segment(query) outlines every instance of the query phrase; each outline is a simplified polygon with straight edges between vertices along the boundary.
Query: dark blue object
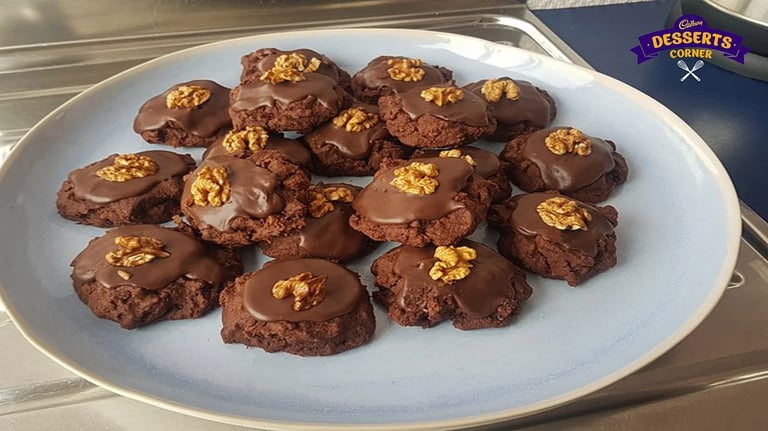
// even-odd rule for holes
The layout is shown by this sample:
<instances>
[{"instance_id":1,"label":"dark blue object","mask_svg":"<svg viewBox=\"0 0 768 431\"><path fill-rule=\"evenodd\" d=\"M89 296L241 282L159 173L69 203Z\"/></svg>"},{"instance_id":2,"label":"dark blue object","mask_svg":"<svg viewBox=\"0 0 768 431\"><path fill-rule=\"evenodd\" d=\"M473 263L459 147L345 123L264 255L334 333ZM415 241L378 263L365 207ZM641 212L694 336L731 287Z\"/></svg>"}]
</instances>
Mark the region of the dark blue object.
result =
<instances>
[{"instance_id":1,"label":"dark blue object","mask_svg":"<svg viewBox=\"0 0 768 431\"><path fill-rule=\"evenodd\" d=\"M768 83L747 78L721 69L708 63L695 72L701 82L690 77L681 83L680 79L687 73L676 66L677 60L664 53L654 60L638 65L636 55L629 50L638 44L638 36L664 28L667 16L675 3L671 1L608 6L537 11L536 15L598 71L614 77L648 94L672 110L696 130L717 154L732 178L740 198L761 215L764 219L768 219ZM696 58L685 58L685 62L692 68Z\"/></svg>"}]
</instances>

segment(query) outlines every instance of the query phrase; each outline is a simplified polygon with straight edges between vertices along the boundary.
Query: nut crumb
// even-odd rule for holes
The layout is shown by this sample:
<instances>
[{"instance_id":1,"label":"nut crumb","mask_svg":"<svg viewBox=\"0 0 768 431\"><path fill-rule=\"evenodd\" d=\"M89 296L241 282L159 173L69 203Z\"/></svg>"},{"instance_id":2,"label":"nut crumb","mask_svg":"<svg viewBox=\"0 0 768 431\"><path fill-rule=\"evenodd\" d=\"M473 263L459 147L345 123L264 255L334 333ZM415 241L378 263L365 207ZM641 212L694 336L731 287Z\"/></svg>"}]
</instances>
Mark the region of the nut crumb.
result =
<instances>
[{"instance_id":1,"label":"nut crumb","mask_svg":"<svg viewBox=\"0 0 768 431\"><path fill-rule=\"evenodd\" d=\"M345 187L325 187L323 191L325 198L331 201L352 202L354 198L354 196L351 190Z\"/></svg>"},{"instance_id":2,"label":"nut crumb","mask_svg":"<svg viewBox=\"0 0 768 431\"><path fill-rule=\"evenodd\" d=\"M210 99L211 95L211 91L201 86L194 86L182 85L168 93L166 97L166 106L170 109L191 109L201 105Z\"/></svg>"},{"instance_id":3,"label":"nut crumb","mask_svg":"<svg viewBox=\"0 0 768 431\"><path fill-rule=\"evenodd\" d=\"M387 60L387 62L391 67L386 71L393 80L409 82L414 82L421 81L425 75L425 71L421 67L423 62L419 59L407 58L395 58Z\"/></svg>"},{"instance_id":4,"label":"nut crumb","mask_svg":"<svg viewBox=\"0 0 768 431\"><path fill-rule=\"evenodd\" d=\"M569 129L559 129L551 133L545 137L544 142L547 149L552 153L558 155L563 155L567 153L574 153L580 156L587 156L591 154L592 150L592 141L578 129L574 128Z\"/></svg>"},{"instance_id":5,"label":"nut crumb","mask_svg":"<svg viewBox=\"0 0 768 431\"><path fill-rule=\"evenodd\" d=\"M542 202L537 206L536 210L539 216L544 223L559 230L588 230L587 222L592 221L592 216L586 209L579 206L578 202L564 197L553 197Z\"/></svg>"},{"instance_id":6,"label":"nut crumb","mask_svg":"<svg viewBox=\"0 0 768 431\"><path fill-rule=\"evenodd\" d=\"M164 243L157 239L145 236L117 236L114 241L118 248L110 251L105 256L106 261L111 265L122 267L135 267L152 261L156 258L164 258L170 256L169 252L163 250ZM129 277L125 278L118 270L118 275L127 280L132 274L126 273Z\"/></svg>"},{"instance_id":7,"label":"nut crumb","mask_svg":"<svg viewBox=\"0 0 768 431\"><path fill-rule=\"evenodd\" d=\"M429 163L411 162L409 165L395 169L394 172L395 178L389 183L402 191L409 194L421 194L423 195L435 193L439 183L436 179L440 173L435 164Z\"/></svg>"},{"instance_id":8,"label":"nut crumb","mask_svg":"<svg viewBox=\"0 0 768 431\"><path fill-rule=\"evenodd\" d=\"M498 80L490 79L485 81L481 89L481 93L488 102L495 103L501 100L503 94L508 100L519 100L519 88L513 80L506 79Z\"/></svg>"},{"instance_id":9,"label":"nut crumb","mask_svg":"<svg viewBox=\"0 0 768 431\"><path fill-rule=\"evenodd\" d=\"M238 131L232 130L226 134L222 142L223 147L230 153L234 153L248 148L253 151L256 152L262 149L266 146L269 136L267 131L261 127L257 126L247 126L246 128Z\"/></svg>"},{"instance_id":10,"label":"nut crumb","mask_svg":"<svg viewBox=\"0 0 768 431\"><path fill-rule=\"evenodd\" d=\"M441 158L461 158L472 166L477 166L477 163L472 156L468 154L462 155L461 150L457 149L453 149L449 150L444 150L440 152L438 156Z\"/></svg>"},{"instance_id":11,"label":"nut crumb","mask_svg":"<svg viewBox=\"0 0 768 431\"><path fill-rule=\"evenodd\" d=\"M309 61L303 54L297 53L279 55L272 68L261 75L259 80L268 81L273 84L277 84L285 81L296 82L302 81L306 79L304 73L309 73L317 71L322 63L318 58L312 57Z\"/></svg>"},{"instance_id":12,"label":"nut crumb","mask_svg":"<svg viewBox=\"0 0 768 431\"><path fill-rule=\"evenodd\" d=\"M324 216L328 213L333 211L334 207L332 203L328 200L324 194L324 193L313 191L311 193L312 199L308 206L308 211L310 215L314 218L320 218Z\"/></svg>"},{"instance_id":13,"label":"nut crumb","mask_svg":"<svg viewBox=\"0 0 768 431\"><path fill-rule=\"evenodd\" d=\"M465 278L470 274L472 265L470 261L477 258L476 250L472 248L464 246L457 247L451 246L438 246L435 250L434 254L435 262L429 271L429 276L434 280L440 280L446 283L450 283Z\"/></svg>"},{"instance_id":14,"label":"nut crumb","mask_svg":"<svg viewBox=\"0 0 768 431\"><path fill-rule=\"evenodd\" d=\"M212 168L208 166L203 166L198 172L196 178L191 186L191 192L195 204L199 206L221 206L229 200L231 186L228 179L227 169L223 166Z\"/></svg>"},{"instance_id":15,"label":"nut crumb","mask_svg":"<svg viewBox=\"0 0 768 431\"><path fill-rule=\"evenodd\" d=\"M315 276L310 272L303 272L291 277L286 280L279 280L275 282L272 288L272 294L275 299L283 299L289 296L294 296L293 311L299 311L306 310L319 304L325 299L327 275L321 275Z\"/></svg>"},{"instance_id":16,"label":"nut crumb","mask_svg":"<svg viewBox=\"0 0 768 431\"><path fill-rule=\"evenodd\" d=\"M423 90L420 95L425 101L434 103L439 106L443 106L452 103L456 103L464 98L464 92L461 88L452 87L433 87Z\"/></svg>"},{"instance_id":17,"label":"nut crumb","mask_svg":"<svg viewBox=\"0 0 768 431\"><path fill-rule=\"evenodd\" d=\"M132 276L132 274L126 271L122 270L118 270L116 271L118 275L119 276L126 281L129 280Z\"/></svg>"},{"instance_id":18,"label":"nut crumb","mask_svg":"<svg viewBox=\"0 0 768 431\"><path fill-rule=\"evenodd\" d=\"M154 160L147 156L136 154L117 155L113 160L111 165L107 166L96 171L97 176L107 181L114 182L123 182L138 178L143 178L154 174L158 171L158 166Z\"/></svg>"},{"instance_id":19,"label":"nut crumb","mask_svg":"<svg viewBox=\"0 0 768 431\"><path fill-rule=\"evenodd\" d=\"M350 108L343 111L333 119L333 123L336 127L343 128L350 132L359 132L371 128L379 122L379 117L375 114L371 113L359 108Z\"/></svg>"}]
</instances>

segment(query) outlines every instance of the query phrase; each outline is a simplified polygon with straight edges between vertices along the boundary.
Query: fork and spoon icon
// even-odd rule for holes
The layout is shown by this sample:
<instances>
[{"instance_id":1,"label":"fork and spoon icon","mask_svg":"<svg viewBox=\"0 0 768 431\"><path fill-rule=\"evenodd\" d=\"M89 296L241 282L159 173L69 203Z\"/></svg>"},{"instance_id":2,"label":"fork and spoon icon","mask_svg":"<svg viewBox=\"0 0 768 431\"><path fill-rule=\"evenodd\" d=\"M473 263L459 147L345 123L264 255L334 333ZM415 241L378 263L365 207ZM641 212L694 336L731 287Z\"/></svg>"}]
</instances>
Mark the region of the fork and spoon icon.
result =
<instances>
[{"instance_id":1,"label":"fork and spoon icon","mask_svg":"<svg viewBox=\"0 0 768 431\"><path fill-rule=\"evenodd\" d=\"M677 62L677 66L681 69L687 72L687 74L683 76L680 80L682 82L686 80L689 76L693 76L696 80L700 82L701 80L694 72L702 68L705 63L701 60L697 60L690 70L688 66L682 59Z\"/></svg>"}]
</instances>

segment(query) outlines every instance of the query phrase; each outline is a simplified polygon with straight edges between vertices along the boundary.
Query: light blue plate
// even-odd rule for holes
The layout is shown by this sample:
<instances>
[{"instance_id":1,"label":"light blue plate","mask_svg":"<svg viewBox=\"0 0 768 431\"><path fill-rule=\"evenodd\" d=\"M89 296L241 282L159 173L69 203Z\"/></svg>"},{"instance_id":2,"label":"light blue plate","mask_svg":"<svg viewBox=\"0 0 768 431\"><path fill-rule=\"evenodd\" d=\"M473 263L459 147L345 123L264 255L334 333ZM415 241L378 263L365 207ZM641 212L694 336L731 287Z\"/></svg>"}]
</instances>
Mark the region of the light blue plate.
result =
<instances>
[{"instance_id":1,"label":"light blue plate","mask_svg":"<svg viewBox=\"0 0 768 431\"><path fill-rule=\"evenodd\" d=\"M53 112L23 139L0 170L0 294L13 320L32 343L67 368L119 394L191 415L243 425L285 429L443 429L497 422L553 407L608 385L657 358L695 328L717 302L735 265L740 229L737 198L726 172L709 148L681 119L647 96L609 77L528 52L462 36L410 30L332 30L255 36L190 49L146 63L99 84ZM530 81L550 91L558 103L557 124L578 126L588 134L613 139L630 164L630 179L608 202L620 210L618 266L574 289L562 282L530 277L535 293L517 322L508 328L462 332L445 323L430 330L397 327L377 309L377 331L371 344L333 357L304 358L221 343L219 310L199 320L166 322L127 332L112 322L95 318L76 296L71 286L69 262L100 229L76 225L56 215L54 194L69 171L114 152L133 152L153 148L132 132L132 121L141 103L175 83L205 77L233 87L240 74L240 56L255 49L272 46L284 49L307 47L326 54L352 73L380 54L406 55L454 69L459 84L507 74ZM352 266L371 287L370 259ZM252 270L264 262L262 256L253 251L247 256ZM482 229L474 237L489 240Z\"/></svg>"}]
</instances>

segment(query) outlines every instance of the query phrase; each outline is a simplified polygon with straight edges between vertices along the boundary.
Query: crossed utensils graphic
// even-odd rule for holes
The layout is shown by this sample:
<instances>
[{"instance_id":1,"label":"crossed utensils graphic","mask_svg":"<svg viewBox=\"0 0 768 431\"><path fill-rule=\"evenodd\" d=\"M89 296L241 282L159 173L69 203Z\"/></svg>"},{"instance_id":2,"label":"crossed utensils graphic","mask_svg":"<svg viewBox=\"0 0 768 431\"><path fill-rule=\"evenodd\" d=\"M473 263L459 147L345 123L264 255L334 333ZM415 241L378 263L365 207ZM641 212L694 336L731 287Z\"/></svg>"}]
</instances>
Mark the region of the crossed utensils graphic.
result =
<instances>
[{"instance_id":1,"label":"crossed utensils graphic","mask_svg":"<svg viewBox=\"0 0 768 431\"><path fill-rule=\"evenodd\" d=\"M682 82L686 80L689 76L693 76L696 80L700 82L701 80L694 72L702 68L705 63L701 60L697 60L694 65L692 69L689 69L687 65L682 59L677 62L677 66L681 69L685 70L688 73L679 80Z\"/></svg>"}]
</instances>

